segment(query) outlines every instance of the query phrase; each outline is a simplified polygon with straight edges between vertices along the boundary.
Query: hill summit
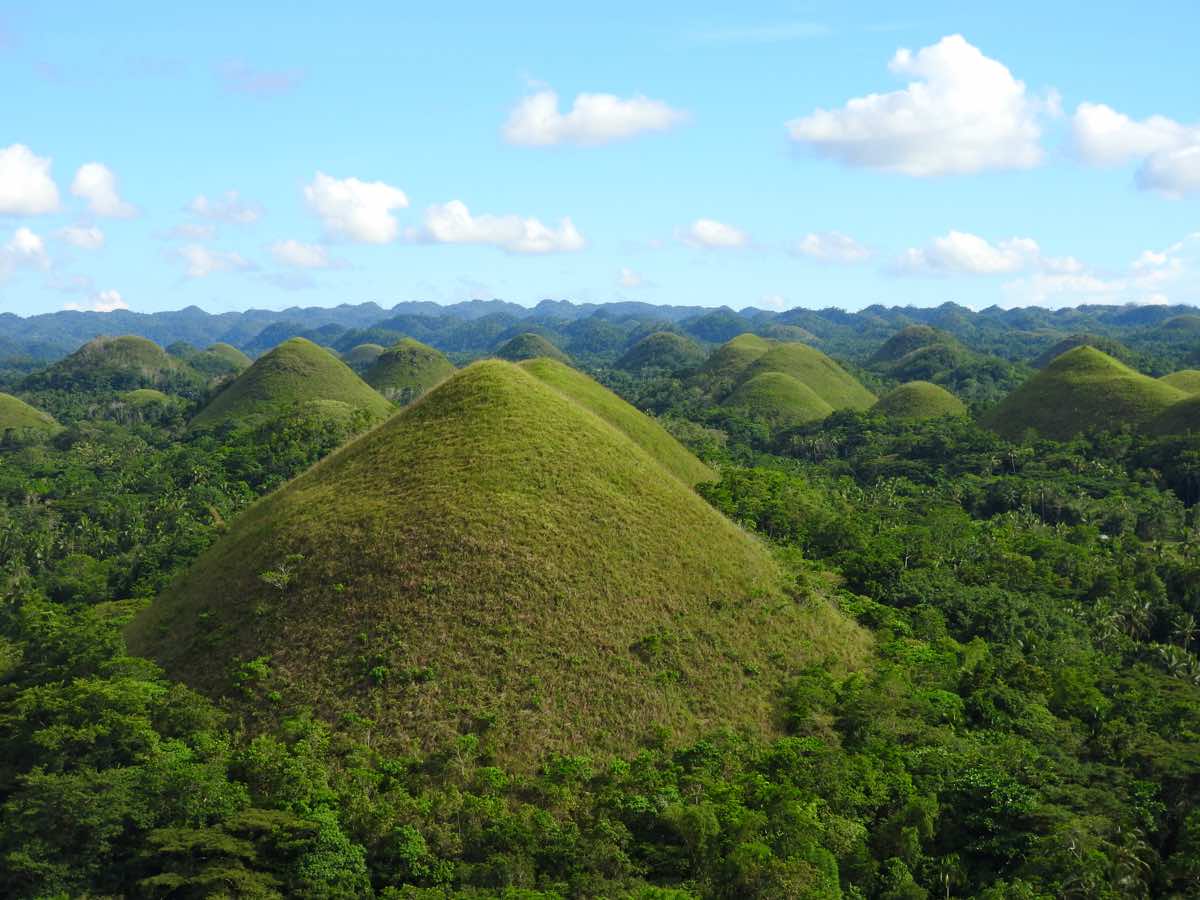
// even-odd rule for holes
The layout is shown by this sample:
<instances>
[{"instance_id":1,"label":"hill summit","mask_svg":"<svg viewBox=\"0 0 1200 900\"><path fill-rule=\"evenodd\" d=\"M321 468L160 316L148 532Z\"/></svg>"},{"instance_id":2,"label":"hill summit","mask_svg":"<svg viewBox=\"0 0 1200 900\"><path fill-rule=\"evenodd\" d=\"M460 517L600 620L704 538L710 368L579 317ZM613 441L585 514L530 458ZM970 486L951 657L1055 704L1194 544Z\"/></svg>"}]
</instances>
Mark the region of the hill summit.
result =
<instances>
[{"instance_id":1,"label":"hill summit","mask_svg":"<svg viewBox=\"0 0 1200 900\"><path fill-rule=\"evenodd\" d=\"M543 357L553 359L566 364L571 364L571 360L565 353L543 336L532 332L525 332L514 337L506 342L497 349L495 354L498 358L514 362Z\"/></svg>"},{"instance_id":2,"label":"hill summit","mask_svg":"<svg viewBox=\"0 0 1200 900\"><path fill-rule=\"evenodd\" d=\"M378 356L364 376L364 380L386 398L402 405L407 404L456 371L454 365L439 351L411 338L404 338Z\"/></svg>"},{"instance_id":3,"label":"hill summit","mask_svg":"<svg viewBox=\"0 0 1200 900\"><path fill-rule=\"evenodd\" d=\"M659 331L642 338L615 363L615 367L626 371L642 373L653 370L674 373L693 369L703 363L706 357L703 349L692 339L673 332Z\"/></svg>"},{"instance_id":4,"label":"hill summit","mask_svg":"<svg viewBox=\"0 0 1200 900\"><path fill-rule=\"evenodd\" d=\"M30 434L48 435L61 430L61 427L51 415L34 407L22 400L9 394L0 392L0 438L8 435L19 436Z\"/></svg>"},{"instance_id":5,"label":"hill summit","mask_svg":"<svg viewBox=\"0 0 1200 900\"><path fill-rule=\"evenodd\" d=\"M393 408L390 403L350 370L348 366L327 350L303 338L291 338L260 358L212 399L192 420L191 428L212 428L231 421L246 423L264 420L305 405L336 417L347 417L357 410L363 410L370 418L379 419L388 415Z\"/></svg>"},{"instance_id":6,"label":"hill summit","mask_svg":"<svg viewBox=\"0 0 1200 900\"><path fill-rule=\"evenodd\" d=\"M809 387L789 374L778 372L764 372L748 379L736 388L723 405L778 428L785 428L822 420L833 412L833 407L819 396Z\"/></svg>"},{"instance_id":7,"label":"hill summit","mask_svg":"<svg viewBox=\"0 0 1200 900\"><path fill-rule=\"evenodd\" d=\"M917 421L946 416L965 416L967 411L962 401L942 387L925 381L913 381L899 386L882 397L874 408L888 417L904 421Z\"/></svg>"},{"instance_id":8,"label":"hill summit","mask_svg":"<svg viewBox=\"0 0 1200 900\"><path fill-rule=\"evenodd\" d=\"M1063 353L1007 397L982 420L985 426L1010 439L1020 438L1029 428L1035 430L1040 436L1057 440L1066 440L1091 428L1114 430L1124 425L1140 429L1174 403L1188 396L1178 389L1134 370L1086 343Z\"/></svg>"},{"instance_id":9,"label":"hill summit","mask_svg":"<svg viewBox=\"0 0 1200 900\"><path fill-rule=\"evenodd\" d=\"M627 752L661 726L683 739L720 725L770 733L775 722L773 696L787 674L805 663L853 664L865 649L863 633L822 601L797 603L773 559L758 541L724 518L615 426L517 365L489 359L462 370L382 425L349 444L253 507L129 627L130 644L203 692L233 697L274 690L332 720L350 714L369 718L380 743L398 751L436 749L470 730L498 760L525 766L552 752ZM242 709L270 714L272 703L241 699ZM255 679L247 685L245 663L256 660Z\"/></svg>"},{"instance_id":10,"label":"hill summit","mask_svg":"<svg viewBox=\"0 0 1200 900\"><path fill-rule=\"evenodd\" d=\"M74 390L130 390L142 387L162 388L199 387L204 379L183 362L171 356L161 347L149 339L133 335L96 337L65 358L27 380L29 386Z\"/></svg>"}]
</instances>

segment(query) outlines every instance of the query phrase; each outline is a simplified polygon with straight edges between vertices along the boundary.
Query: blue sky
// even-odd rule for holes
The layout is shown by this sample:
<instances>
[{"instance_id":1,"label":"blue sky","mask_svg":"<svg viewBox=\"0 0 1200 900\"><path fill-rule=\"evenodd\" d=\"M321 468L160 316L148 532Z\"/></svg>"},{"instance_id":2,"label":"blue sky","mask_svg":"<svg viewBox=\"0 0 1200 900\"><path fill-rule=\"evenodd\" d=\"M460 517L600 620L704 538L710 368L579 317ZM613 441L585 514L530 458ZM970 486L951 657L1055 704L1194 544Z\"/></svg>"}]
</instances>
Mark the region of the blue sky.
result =
<instances>
[{"instance_id":1,"label":"blue sky","mask_svg":"<svg viewBox=\"0 0 1200 900\"><path fill-rule=\"evenodd\" d=\"M1193 3L1024 4L770 3L736 12L729 4L490 4L347 3L335 4L57 4L0 6L0 310L28 314L70 307L151 311L196 304L208 310L498 297L530 305L544 298L770 307L889 304L1070 305L1085 302L1200 302L1200 117L1194 85L1200 84L1200 12Z\"/></svg>"}]
</instances>

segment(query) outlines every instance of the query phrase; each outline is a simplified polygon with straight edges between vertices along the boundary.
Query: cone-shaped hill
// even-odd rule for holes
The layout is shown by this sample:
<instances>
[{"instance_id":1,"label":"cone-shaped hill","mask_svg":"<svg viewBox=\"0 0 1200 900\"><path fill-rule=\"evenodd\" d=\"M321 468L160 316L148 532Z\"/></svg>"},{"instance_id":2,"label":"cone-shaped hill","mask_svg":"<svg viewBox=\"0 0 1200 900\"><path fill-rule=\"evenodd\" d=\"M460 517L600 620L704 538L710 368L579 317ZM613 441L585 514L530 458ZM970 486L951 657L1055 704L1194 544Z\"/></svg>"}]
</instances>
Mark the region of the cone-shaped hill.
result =
<instances>
[{"instance_id":1,"label":"cone-shaped hill","mask_svg":"<svg viewBox=\"0 0 1200 900\"><path fill-rule=\"evenodd\" d=\"M4 393L0 393L0 437L10 434L17 435L48 435L60 431L61 427L52 416L30 405L17 397Z\"/></svg>"},{"instance_id":2,"label":"cone-shaped hill","mask_svg":"<svg viewBox=\"0 0 1200 900\"><path fill-rule=\"evenodd\" d=\"M706 357L704 350L693 340L685 336L671 332L655 332L641 339L616 361L615 367L628 372L644 372L652 370L674 373L694 369L704 362Z\"/></svg>"},{"instance_id":3,"label":"cone-shaped hill","mask_svg":"<svg viewBox=\"0 0 1200 900\"><path fill-rule=\"evenodd\" d=\"M915 381L901 385L883 396L875 406L875 410L890 418L906 421L918 421L946 416L964 416L967 411L962 401L942 387L925 381Z\"/></svg>"},{"instance_id":4,"label":"cone-shaped hill","mask_svg":"<svg viewBox=\"0 0 1200 900\"><path fill-rule=\"evenodd\" d=\"M621 431L656 461L690 486L706 481L717 481L716 474L684 447L654 419L646 415L586 375L557 361L546 358L522 361L520 366L543 382L563 394Z\"/></svg>"},{"instance_id":5,"label":"cone-shaped hill","mask_svg":"<svg viewBox=\"0 0 1200 900\"><path fill-rule=\"evenodd\" d=\"M566 354L543 336L530 332L526 332L513 337L498 348L494 354L498 358L514 362L544 357L552 359L570 365L572 361Z\"/></svg>"},{"instance_id":6,"label":"cone-shaped hill","mask_svg":"<svg viewBox=\"0 0 1200 900\"><path fill-rule=\"evenodd\" d=\"M455 366L439 351L411 338L404 338L380 355L364 375L364 380L386 398L402 405L409 403L455 372Z\"/></svg>"},{"instance_id":7,"label":"cone-shaped hill","mask_svg":"<svg viewBox=\"0 0 1200 900\"><path fill-rule=\"evenodd\" d=\"M789 375L808 387L820 398L836 410L846 408L864 410L875 404L877 398L851 375L821 351L802 343L782 343L773 347L756 359L743 373L743 380L749 380L762 373L777 372Z\"/></svg>"},{"instance_id":8,"label":"cone-shaped hill","mask_svg":"<svg viewBox=\"0 0 1200 900\"><path fill-rule=\"evenodd\" d=\"M752 333L743 333L726 342L712 352L701 368L701 376L706 380L715 383L724 381L730 383L737 380L758 358L766 354L776 344Z\"/></svg>"},{"instance_id":9,"label":"cone-shaped hill","mask_svg":"<svg viewBox=\"0 0 1200 900\"><path fill-rule=\"evenodd\" d=\"M892 336L870 357L869 364L878 367L889 367L915 351L938 346L960 349L962 345L951 335L929 325L908 325Z\"/></svg>"},{"instance_id":10,"label":"cone-shaped hill","mask_svg":"<svg viewBox=\"0 0 1200 900\"><path fill-rule=\"evenodd\" d=\"M852 665L867 652L863 632L824 603L796 603L788 598L776 564L759 542L725 519L613 426L518 366L493 359L472 365L249 509L127 630L131 646L197 688L270 716L271 703L254 704L229 676L241 662L262 658L271 670L253 689L278 690L334 722L350 712L371 718L380 743L398 751L439 748L462 731L475 731L502 762L529 766L553 752L628 752L659 725L683 740L719 725L769 732L775 719L772 698L787 672L804 663Z\"/></svg>"},{"instance_id":11,"label":"cone-shaped hill","mask_svg":"<svg viewBox=\"0 0 1200 900\"><path fill-rule=\"evenodd\" d=\"M366 372L379 358L385 352L387 348L377 343L362 343L353 347L342 355L343 360L355 371L361 374Z\"/></svg>"},{"instance_id":12,"label":"cone-shaped hill","mask_svg":"<svg viewBox=\"0 0 1200 900\"><path fill-rule=\"evenodd\" d=\"M1146 431L1156 436L1179 435L1200 432L1200 394L1193 394L1167 407L1146 426Z\"/></svg>"},{"instance_id":13,"label":"cone-shaped hill","mask_svg":"<svg viewBox=\"0 0 1200 900\"><path fill-rule=\"evenodd\" d=\"M1200 394L1200 370L1192 369L1185 369L1168 374L1159 378L1160 381L1178 389L1189 395Z\"/></svg>"},{"instance_id":14,"label":"cone-shaped hill","mask_svg":"<svg viewBox=\"0 0 1200 900\"><path fill-rule=\"evenodd\" d=\"M162 347L143 337L127 335L116 337L102 336L93 339L65 358L27 380L29 386L74 390L129 390L141 387L170 388L199 386L204 379L182 361L171 356Z\"/></svg>"},{"instance_id":15,"label":"cone-shaped hill","mask_svg":"<svg viewBox=\"0 0 1200 900\"><path fill-rule=\"evenodd\" d=\"M393 406L329 351L303 338L291 338L263 356L219 393L193 418L190 427L204 429L217 427L232 421L249 424L279 415L297 406L305 406L317 413L340 418L361 409L374 419L384 418L392 412Z\"/></svg>"},{"instance_id":16,"label":"cone-shaped hill","mask_svg":"<svg viewBox=\"0 0 1200 900\"><path fill-rule=\"evenodd\" d=\"M1009 439L1018 439L1030 428L1041 436L1057 440L1066 440L1093 427L1113 430L1123 425L1140 429L1173 404L1187 396L1184 392L1134 370L1090 345L1082 345L1064 353L1019 387L984 417L982 424Z\"/></svg>"},{"instance_id":17,"label":"cone-shaped hill","mask_svg":"<svg viewBox=\"0 0 1200 900\"><path fill-rule=\"evenodd\" d=\"M1130 360L1130 352L1124 345L1112 338L1086 333L1078 333L1070 336L1059 341L1036 357L1031 364L1034 368L1042 369L1070 350L1082 346L1088 346L1098 350L1115 359L1124 362Z\"/></svg>"},{"instance_id":18,"label":"cone-shaped hill","mask_svg":"<svg viewBox=\"0 0 1200 900\"><path fill-rule=\"evenodd\" d=\"M203 351L203 355L222 361L232 373L240 373L250 367L252 360L242 351L228 343L218 342L208 347Z\"/></svg>"},{"instance_id":19,"label":"cone-shaped hill","mask_svg":"<svg viewBox=\"0 0 1200 900\"><path fill-rule=\"evenodd\" d=\"M746 380L724 401L724 406L765 422L774 427L785 428L822 420L833 412L833 407L816 394L812 389L792 376L781 372L764 372Z\"/></svg>"}]
</instances>

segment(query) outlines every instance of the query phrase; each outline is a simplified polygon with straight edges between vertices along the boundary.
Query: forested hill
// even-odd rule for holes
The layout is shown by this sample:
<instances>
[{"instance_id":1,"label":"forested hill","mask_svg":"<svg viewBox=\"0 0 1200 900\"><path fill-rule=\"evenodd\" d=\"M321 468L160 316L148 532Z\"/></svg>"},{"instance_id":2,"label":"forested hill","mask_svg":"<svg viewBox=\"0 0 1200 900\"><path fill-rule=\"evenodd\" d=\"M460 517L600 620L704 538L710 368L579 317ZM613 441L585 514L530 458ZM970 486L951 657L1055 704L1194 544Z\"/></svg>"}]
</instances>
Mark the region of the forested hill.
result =
<instances>
[{"instance_id":1,"label":"forested hill","mask_svg":"<svg viewBox=\"0 0 1200 900\"><path fill-rule=\"evenodd\" d=\"M64 311L23 318L10 313L0 314L0 369L30 369L66 355L98 335L137 334L165 346L181 341L199 347L222 341L257 356L290 337L302 336L343 353L364 341L387 345L406 335L448 353L479 355L520 334L531 331L543 335L575 359L612 361L642 338L659 330L671 330L706 344L720 343L747 331L775 338L810 342L831 355L863 361L896 331L908 325L932 325L972 350L1016 361L1032 361L1058 345L1103 339L1123 343L1135 365L1165 357L1172 367L1185 362L1200 333L1200 309L1182 306L1088 306L1056 310L1036 308L971 310L950 302L934 308L872 306L852 314L836 308L777 311L621 302L600 304L545 300L531 308L499 300L475 300L445 306L430 302L405 302L386 308L374 302L332 307L294 307L278 311L260 309L212 314L193 306L181 310L146 314L123 310L107 313Z\"/></svg>"}]
</instances>

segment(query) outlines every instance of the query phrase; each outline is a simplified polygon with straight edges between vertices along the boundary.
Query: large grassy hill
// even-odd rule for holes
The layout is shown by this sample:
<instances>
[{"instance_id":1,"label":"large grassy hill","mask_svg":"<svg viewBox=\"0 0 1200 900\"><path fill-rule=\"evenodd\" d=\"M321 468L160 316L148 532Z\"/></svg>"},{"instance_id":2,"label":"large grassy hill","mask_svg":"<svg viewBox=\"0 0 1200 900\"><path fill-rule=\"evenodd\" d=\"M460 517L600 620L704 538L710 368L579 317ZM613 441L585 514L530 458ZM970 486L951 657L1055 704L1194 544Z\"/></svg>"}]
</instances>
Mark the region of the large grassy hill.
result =
<instances>
[{"instance_id":1,"label":"large grassy hill","mask_svg":"<svg viewBox=\"0 0 1200 900\"><path fill-rule=\"evenodd\" d=\"M985 426L1008 438L1018 439L1030 428L1043 437L1065 440L1094 427L1114 430L1122 425L1138 428L1145 426L1168 407L1186 396L1182 391L1134 370L1090 345L1081 345L1062 354L1007 397L982 420Z\"/></svg>"},{"instance_id":2,"label":"large grassy hill","mask_svg":"<svg viewBox=\"0 0 1200 900\"><path fill-rule=\"evenodd\" d=\"M342 355L342 359L357 373L362 374L369 370L386 350L386 347L377 343L367 342L356 345Z\"/></svg>"},{"instance_id":3,"label":"large grassy hill","mask_svg":"<svg viewBox=\"0 0 1200 900\"><path fill-rule=\"evenodd\" d=\"M870 408L878 399L851 375L821 351L802 343L783 343L773 347L753 361L744 371L742 380L748 380L765 372L780 372L791 376L808 387L835 410L846 408L862 410Z\"/></svg>"},{"instance_id":4,"label":"large grassy hill","mask_svg":"<svg viewBox=\"0 0 1200 900\"><path fill-rule=\"evenodd\" d=\"M940 386L924 381L914 381L899 386L882 397L874 408L888 417L904 421L917 421L945 416L957 416L966 415L967 411L962 401Z\"/></svg>"},{"instance_id":5,"label":"large grassy hill","mask_svg":"<svg viewBox=\"0 0 1200 900\"><path fill-rule=\"evenodd\" d=\"M271 691L280 691L284 709L301 702L335 722L348 714L372 720L373 743L396 752L444 747L464 731L475 732L499 761L531 766L548 753L628 753L663 728L679 740L722 726L769 733L777 727L776 690L801 665L853 666L868 649L863 632L819 599L795 600L777 564L758 541L725 519L618 429L519 366L491 359L471 366L256 505L129 627L131 648L158 660L169 673L212 695L227 695L246 715L272 715Z\"/></svg>"},{"instance_id":6,"label":"large grassy hill","mask_svg":"<svg viewBox=\"0 0 1200 900\"><path fill-rule=\"evenodd\" d=\"M750 333L745 333L732 338L712 352L701 368L701 375L704 380L713 383L725 382L730 385L739 378L754 361L768 352L777 343Z\"/></svg>"},{"instance_id":7,"label":"large grassy hill","mask_svg":"<svg viewBox=\"0 0 1200 900\"><path fill-rule=\"evenodd\" d=\"M702 364L706 358L703 348L690 338L671 332L659 331L644 337L619 358L614 367L631 372L642 373L653 370L675 373L691 370Z\"/></svg>"},{"instance_id":8,"label":"large grassy hill","mask_svg":"<svg viewBox=\"0 0 1200 900\"><path fill-rule=\"evenodd\" d=\"M48 434L60 431L61 427L52 416L7 393L0 393L0 438L7 432L19 434L29 433Z\"/></svg>"},{"instance_id":9,"label":"large grassy hill","mask_svg":"<svg viewBox=\"0 0 1200 900\"><path fill-rule=\"evenodd\" d=\"M212 428L231 421L249 423L273 417L300 405L319 411L320 404L333 402L351 410L360 409L373 418L383 418L393 410L392 405L329 351L303 338L291 338L263 356L211 400L192 420L191 428ZM340 418L345 409L338 407L335 415Z\"/></svg>"},{"instance_id":10,"label":"large grassy hill","mask_svg":"<svg viewBox=\"0 0 1200 900\"><path fill-rule=\"evenodd\" d=\"M28 380L28 386L72 390L129 390L141 387L172 389L181 388L199 388L205 379L182 361L173 357L153 341L133 334L115 337L104 336L93 339L68 356Z\"/></svg>"},{"instance_id":11,"label":"large grassy hill","mask_svg":"<svg viewBox=\"0 0 1200 900\"><path fill-rule=\"evenodd\" d=\"M1191 395L1200 394L1200 370L1192 369L1185 369L1168 374L1159 378L1160 381Z\"/></svg>"},{"instance_id":12,"label":"large grassy hill","mask_svg":"<svg viewBox=\"0 0 1200 900\"><path fill-rule=\"evenodd\" d=\"M519 363L522 368L620 430L661 465L689 485L716 479L716 474L684 447L656 421L589 377L566 365L548 358L540 358Z\"/></svg>"},{"instance_id":13,"label":"large grassy hill","mask_svg":"<svg viewBox=\"0 0 1200 900\"><path fill-rule=\"evenodd\" d=\"M948 333L931 326L918 324L906 326L887 340L869 359L869 365L886 368L896 364L913 352L933 347L946 347L958 351L966 351L957 339Z\"/></svg>"},{"instance_id":14,"label":"large grassy hill","mask_svg":"<svg viewBox=\"0 0 1200 900\"><path fill-rule=\"evenodd\" d=\"M1115 339L1095 334L1079 333L1062 339L1038 355L1031 363L1034 368L1042 369L1068 351L1077 347L1086 346L1094 348L1119 361L1126 363L1132 358L1129 349Z\"/></svg>"},{"instance_id":15,"label":"large grassy hill","mask_svg":"<svg viewBox=\"0 0 1200 900\"><path fill-rule=\"evenodd\" d=\"M380 354L364 375L364 380L386 398L403 405L408 403L420 396L442 380L454 373L455 367L446 356L439 351L412 338L404 338L389 349Z\"/></svg>"},{"instance_id":16,"label":"large grassy hill","mask_svg":"<svg viewBox=\"0 0 1200 900\"><path fill-rule=\"evenodd\" d=\"M1192 394L1172 404L1156 416L1145 428L1149 433L1160 436L1177 435L1200 432L1200 394Z\"/></svg>"},{"instance_id":17,"label":"large grassy hill","mask_svg":"<svg viewBox=\"0 0 1200 900\"><path fill-rule=\"evenodd\" d=\"M569 365L572 361L565 353L544 337L536 333L526 332L512 338L499 347L495 353L496 357L513 362L544 357L556 360Z\"/></svg>"},{"instance_id":18,"label":"large grassy hill","mask_svg":"<svg viewBox=\"0 0 1200 900\"><path fill-rule=\"evenodd\" d=\"M833 407L819 396L809 387L792 376L781 372L764 372L747 380L737 387L722 405L779 428L786 428L824 419L833 412Z\"/></svg>"}]
</instances>

